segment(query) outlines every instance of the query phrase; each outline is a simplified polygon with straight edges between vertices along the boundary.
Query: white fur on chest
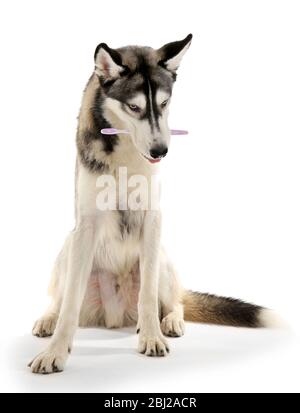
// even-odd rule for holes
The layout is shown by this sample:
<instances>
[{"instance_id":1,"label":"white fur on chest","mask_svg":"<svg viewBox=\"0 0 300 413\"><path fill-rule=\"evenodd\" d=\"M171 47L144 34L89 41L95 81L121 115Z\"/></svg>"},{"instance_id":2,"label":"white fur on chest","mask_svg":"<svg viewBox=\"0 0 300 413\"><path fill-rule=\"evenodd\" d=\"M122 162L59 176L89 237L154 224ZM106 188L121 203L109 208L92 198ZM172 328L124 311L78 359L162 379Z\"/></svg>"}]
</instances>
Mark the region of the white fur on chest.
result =
<instances>
[{"instance_id":1,"label":"white fur on chest","mask_svg":"<svg viewBox=\"0 0 300 413\"><path fill-rule=\"evenodd\" d=\"M129 208L122 210L118 210L118 204L120 197L126 196L127 200L130 193L130 189L120 191L119 178L119 170L112 170L105 173L115 179L117 195L117 209L102 211L97 206L97 199L100 190L97 182L102 175L91 173L80 164L78 165L76 210L77 212L77 224L87 219L93 223L97 229L97 240L94 265L98 267L119 275L126 275L138 261L139 257L140 240L145 214L145 210L140 210L134 211ZM142 175L149 183L153 174L155 174L155 168L144 167L145 162L139 159L134 168L126 168L128 181L133 175Z\"/></svg>"},{"instance_id":2,"label":"white fur on chest","mask_svg":"<svg viewBox=\"0 0 300 413\"><path fill-rule=\"evenodd\" d=\"M124 205L124 196L127 201L130 194L134 189L133 185L130 185L130 181L134 181L135 178L142 178L146 185L147 189L145 193L141 192L141 197L145 196L149 201L152 195L153 182L157 176L157 166L150 164L147 160L143 159L131 142L127 140L128 137L121 136L121 141L117 148L110 158L107 162L108 167L104 172L99 174L90 172L78 162L77 180L76 184L77 194L76 204L77 210L77 219L86 216L99 216L101 211L97 205L97 198L101 190L101 179L106 176L111 178L115 181L116 199L116 210L120 205ZM126 180L124 182L124 172L126 176ZM129 203L126 208L131 209Z\"/></svg>"},{"instance_id":3,"label":"white fur on chest","mask_svg":"<svg viewBox=\"0 0 300 413\"><path fill-rule=\"evenodd\" d=\"M118 211L112 211L105 214L105 218L101 220L101 225L99 231L95 256L95 263L99 268L107 270L117 275L126 276L137 262L139 258L139 243L143 222L144 216L143 212L132 211L133 217L128 216L125 218L125 222L122 222L123 218Z\"/></svg>"}]
</instances>

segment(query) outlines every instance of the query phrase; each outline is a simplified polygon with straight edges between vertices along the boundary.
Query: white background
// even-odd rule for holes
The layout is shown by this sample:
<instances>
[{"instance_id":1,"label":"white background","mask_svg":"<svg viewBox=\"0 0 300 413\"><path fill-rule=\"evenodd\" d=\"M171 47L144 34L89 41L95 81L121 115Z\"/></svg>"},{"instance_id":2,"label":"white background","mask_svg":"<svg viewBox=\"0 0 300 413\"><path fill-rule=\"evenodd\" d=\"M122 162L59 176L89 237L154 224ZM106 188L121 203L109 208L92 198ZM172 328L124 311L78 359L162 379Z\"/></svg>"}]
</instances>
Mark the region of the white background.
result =
<instances>
[{"instance_id":1,"label":"white background","mask_svg":"<svg viewBox=\"0 0 300 413\"><path fill-rule=\"evenodd\" d=\"M194 391L198 392L283 391L299 391L299 286L300 203L299 188L300 166L300 115L299 1L283 1L140 1L11 1L0 4L1 74L0 83L1 139L0 155L1 181L1 298L1 391ZM40 316L48 301L46 292L53 261L67 233L73 226L73 186L76 120L83 88L93 68L93 54L97 43L106 42L112 47L133 44L160 46L165 43L183 38L191 31L194 35L193 43L180 67L171 110L170 127L190 130L188 137L174 137L168 157L161 165L163 182L164 242L186 286L198 290L238 297L276 309L292 326L293 332L258 331L188 324L186 337L171 340L172 353L165 359L148 359L135 353L137 337L129 331L86 330L78 332L75 349L64 373L50 376L32 376L25 364L47 343L29 335L33 321Z\"/></svg>"}]
</instances>

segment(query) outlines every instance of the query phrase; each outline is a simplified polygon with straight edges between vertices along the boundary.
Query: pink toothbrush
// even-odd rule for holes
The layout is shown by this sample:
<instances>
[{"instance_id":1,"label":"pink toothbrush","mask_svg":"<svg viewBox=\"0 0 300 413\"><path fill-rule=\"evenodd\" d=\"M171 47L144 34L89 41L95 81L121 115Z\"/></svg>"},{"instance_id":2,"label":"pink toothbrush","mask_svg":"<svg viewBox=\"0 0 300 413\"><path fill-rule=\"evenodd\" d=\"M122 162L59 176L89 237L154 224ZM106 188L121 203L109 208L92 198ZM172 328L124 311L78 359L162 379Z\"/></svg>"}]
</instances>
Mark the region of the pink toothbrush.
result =
<instances>
[{"instance_id":1,"label":"pink toothbrush","mask_svg":"<svg viewBox=\"0 0 300 413\"><path fill-rule=\"evenodd\" d=\"M123 130L112 128L103 128L105 129L101 129L101 133L106 135L125 134L130 134L130 132ZM171 135L187 135L188 133L188 131L184 130L179 130L171 129L170 131Z\"/></svg>"}]
</instances>

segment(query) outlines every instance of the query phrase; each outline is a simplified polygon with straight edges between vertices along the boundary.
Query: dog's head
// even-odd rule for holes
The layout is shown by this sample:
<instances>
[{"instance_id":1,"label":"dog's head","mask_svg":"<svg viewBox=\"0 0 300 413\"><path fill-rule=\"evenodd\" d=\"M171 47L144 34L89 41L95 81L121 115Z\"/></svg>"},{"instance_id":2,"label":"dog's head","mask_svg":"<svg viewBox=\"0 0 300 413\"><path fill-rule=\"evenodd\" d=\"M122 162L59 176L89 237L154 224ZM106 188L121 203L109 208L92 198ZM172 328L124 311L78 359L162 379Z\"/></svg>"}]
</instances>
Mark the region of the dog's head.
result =
<instances>
[{"instance_id":1,"label":"dog's head","mask_svg":"<svg viewBox=\"0 0 300 413\"><path fill-rule=\"evenodd\" d=\"M125 128L129 131L134 144L140 153L151 162L157 162L167 154L170 136L167 120L173 85L176 78L176 71L183 56L191 44L192 36L191 33L183 40L167 44L157 50L147 47L130 46L118 49L111 49L104 42L98 45L95 52L95 72L99 76L103 91L106 97L104 107L113 112L122 122Z\"/></svg>"}]
</instances>

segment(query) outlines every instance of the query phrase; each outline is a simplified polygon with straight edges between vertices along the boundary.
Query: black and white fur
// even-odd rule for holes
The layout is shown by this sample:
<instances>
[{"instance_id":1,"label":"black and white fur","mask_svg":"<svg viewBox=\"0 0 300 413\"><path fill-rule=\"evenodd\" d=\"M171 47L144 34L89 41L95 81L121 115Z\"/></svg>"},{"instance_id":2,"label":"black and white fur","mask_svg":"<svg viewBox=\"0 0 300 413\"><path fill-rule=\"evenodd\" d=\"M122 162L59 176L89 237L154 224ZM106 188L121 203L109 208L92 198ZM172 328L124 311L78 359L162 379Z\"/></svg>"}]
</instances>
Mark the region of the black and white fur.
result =
<instances>
[{"instance_id":1,"label":"black and white fur","mask_svg":"<svg viewBox=\"0 0 300 413\"><path fill-rule=\"evenodd\" d=\"M87 85L83 96L78 125L77 138L78 154L76 172L76 227L68 236L54 266L50 288L52 303L44 315L34 325L33 334L41 337L53 335L48 347L29 364L34 373L51 373L63 370L69 353L77 326L105 326L109 328L135 325L139 334L138 351L149 356L165 356L170 350L165 336L181 336L184 332L184 318L189 320L241 326L256 327L265 325L270 312L262 308L236 300L189 292L183 289L172 265L160 244L161 214L157 209L99 211L97 207L98 177L107 173L118 180L119 168L126 167L128 176L141 175L150 183L152 176L158 172L155 163L167 154L170 136L167 120L173 85L176 78L176 71L183 56L189 47L192 39L190 34L184 40L168 44L157 50L147 47L132 46L113 50L103 43L98 46L95 53L95 70ZM100 134L101 128L112 127L129 131L130 135L109 136ZM130 187L124 197L130 194Z\"/></svg>"}]
</instances>

